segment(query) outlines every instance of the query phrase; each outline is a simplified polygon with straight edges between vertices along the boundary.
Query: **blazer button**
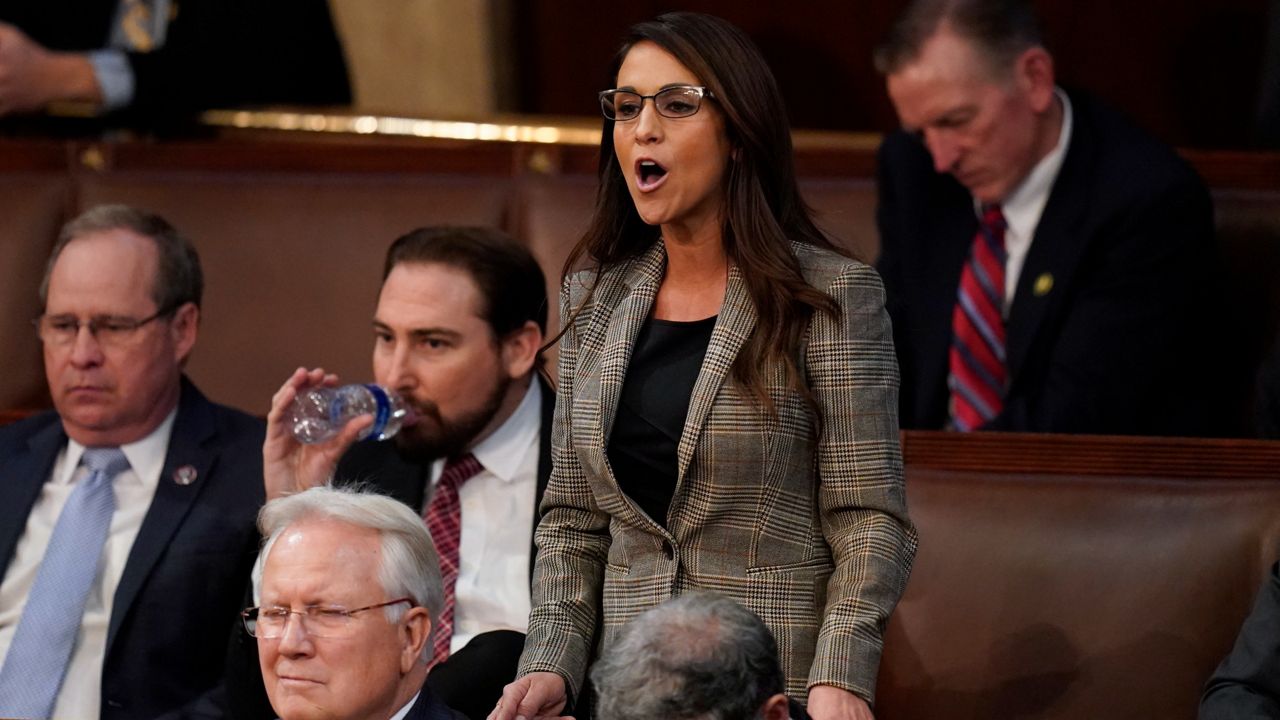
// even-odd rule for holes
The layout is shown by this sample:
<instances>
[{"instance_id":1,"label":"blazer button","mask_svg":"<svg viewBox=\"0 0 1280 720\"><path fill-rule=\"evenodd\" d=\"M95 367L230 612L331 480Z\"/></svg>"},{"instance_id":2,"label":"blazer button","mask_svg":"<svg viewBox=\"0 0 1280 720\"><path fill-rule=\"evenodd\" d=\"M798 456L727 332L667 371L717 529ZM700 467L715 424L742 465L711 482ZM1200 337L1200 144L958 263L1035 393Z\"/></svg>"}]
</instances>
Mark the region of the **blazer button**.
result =
<instances>
[{"instance_id":1,"label":"blazer button","mask_svg":"<svg viewBox=\"0 0 1280 720\"><path fill-rule=\"evenodd\" d=\"M663 539L662 548L663 553L668 560L674 560L675 554L675 549L669 541Z\"/></svg>"}]
</instances>

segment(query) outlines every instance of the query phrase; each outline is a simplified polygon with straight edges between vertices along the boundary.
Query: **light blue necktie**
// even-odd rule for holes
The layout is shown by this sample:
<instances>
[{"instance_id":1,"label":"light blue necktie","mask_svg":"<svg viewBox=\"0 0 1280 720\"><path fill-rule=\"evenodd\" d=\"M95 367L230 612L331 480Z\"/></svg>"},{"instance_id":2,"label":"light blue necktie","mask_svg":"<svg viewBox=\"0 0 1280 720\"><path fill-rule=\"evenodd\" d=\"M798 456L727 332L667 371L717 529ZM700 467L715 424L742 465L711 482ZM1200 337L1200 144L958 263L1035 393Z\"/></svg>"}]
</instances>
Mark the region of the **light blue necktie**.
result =
<instances>
[{"instance_id":1,"label":"light blue necktie","mask_svg":"<svg viewBox=\"0 0 1280 720\"><path fill-rule=\"evenodd\" d=\"M122 450L114 448L86 448L81 463L91 471L71 493L59 516L34 582L0 674L0 717L47 718L51 716L79 631L87 598L97 574L115 506L112 478L130 466Z\"/></svg>"}]
</instances>

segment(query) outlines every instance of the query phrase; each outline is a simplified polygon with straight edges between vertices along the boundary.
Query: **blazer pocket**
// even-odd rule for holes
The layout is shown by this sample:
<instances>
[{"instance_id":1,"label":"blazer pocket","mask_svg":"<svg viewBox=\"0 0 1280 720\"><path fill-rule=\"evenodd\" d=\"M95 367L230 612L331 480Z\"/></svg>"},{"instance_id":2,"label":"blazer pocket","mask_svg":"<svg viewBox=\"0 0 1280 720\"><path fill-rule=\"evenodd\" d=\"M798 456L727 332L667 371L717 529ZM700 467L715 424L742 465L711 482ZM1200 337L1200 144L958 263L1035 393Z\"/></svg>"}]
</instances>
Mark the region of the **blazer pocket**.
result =
<instances>
[{"instance_id":1,"label":"blazer pocket","mask_svg":"<svg viewBox=\"0 0 1280 720\"><path fill-rule=\"evenodd\" d=\"M800 571L830 571L832 567L831 558L825 552L801 561L781 564L763 565L751 565L745 570L748 576L786 573Z\"/></svg>"}]
</instances>

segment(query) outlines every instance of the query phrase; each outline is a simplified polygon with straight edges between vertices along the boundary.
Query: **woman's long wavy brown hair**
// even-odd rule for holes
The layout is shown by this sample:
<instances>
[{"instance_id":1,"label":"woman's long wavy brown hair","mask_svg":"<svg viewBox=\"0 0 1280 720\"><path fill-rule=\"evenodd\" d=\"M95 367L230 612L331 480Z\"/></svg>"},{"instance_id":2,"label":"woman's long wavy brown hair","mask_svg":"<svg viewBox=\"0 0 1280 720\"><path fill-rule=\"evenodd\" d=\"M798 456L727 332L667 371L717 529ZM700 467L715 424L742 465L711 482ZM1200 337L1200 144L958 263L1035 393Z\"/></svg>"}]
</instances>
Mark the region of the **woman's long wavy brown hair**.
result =
<instances>
[{"instance_id":1,"label":"woman's long wavy brown hair","mask_svg":"<svg viewBox=\"0 0 1280 720\"><path fill-rule=\"evenodd\" d=\"M669 52L708 87L723 115L732 153L725 175L722 237L729 260L739 267L758 314L757 326L733 365L732 377L772 414L775 406L766 389L764 369L775 361L784 369L786 380L813 406L806 382L795 361L813 312L838 313L839 307L830 297L806 283L789 245L793 241L828 249L836 249L815 225L800 195L795 176L790 129L784 104L772 73L752 41L738 28L719 18L699 13L675 12L632 26L613 62L609 80L613 81L630 48L641 41L650 41ZM601 139L597 198L591 225L566 259L564 277L586 266L598 273L645 252L659 236L659 228L645 224L637 212L616 157L613 140L614 121L605 120Z\"/></svg>"}]
</instances>

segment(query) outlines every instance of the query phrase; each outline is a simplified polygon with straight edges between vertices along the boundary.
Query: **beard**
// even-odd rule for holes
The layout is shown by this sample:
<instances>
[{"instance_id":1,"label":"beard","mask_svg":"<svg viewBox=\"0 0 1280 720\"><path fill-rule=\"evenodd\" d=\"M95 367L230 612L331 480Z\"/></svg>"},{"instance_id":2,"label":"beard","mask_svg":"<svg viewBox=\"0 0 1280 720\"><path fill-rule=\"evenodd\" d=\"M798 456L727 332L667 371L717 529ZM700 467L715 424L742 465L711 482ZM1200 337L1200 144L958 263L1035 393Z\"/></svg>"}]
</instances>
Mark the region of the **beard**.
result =
<instances>
[{"instance_id":1,"label":"beard","mask_svg":"<svg viewBox=\"0 0 1280 720\"><path fill-rule=\"evenodd\" d=\"M505 375L499 374L489 392L479 407L448 419L443 417L437 404L429 400L417 401L408 399L418 417L416 423L401 430L394 438L397 450L403 459L409 462L424 465L442 457L447 458L460 454L490 422L498 410L513 380Z\"/></svg>"}]
</instances>

